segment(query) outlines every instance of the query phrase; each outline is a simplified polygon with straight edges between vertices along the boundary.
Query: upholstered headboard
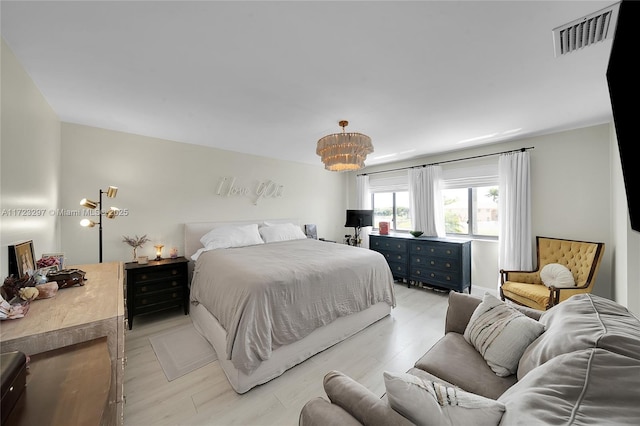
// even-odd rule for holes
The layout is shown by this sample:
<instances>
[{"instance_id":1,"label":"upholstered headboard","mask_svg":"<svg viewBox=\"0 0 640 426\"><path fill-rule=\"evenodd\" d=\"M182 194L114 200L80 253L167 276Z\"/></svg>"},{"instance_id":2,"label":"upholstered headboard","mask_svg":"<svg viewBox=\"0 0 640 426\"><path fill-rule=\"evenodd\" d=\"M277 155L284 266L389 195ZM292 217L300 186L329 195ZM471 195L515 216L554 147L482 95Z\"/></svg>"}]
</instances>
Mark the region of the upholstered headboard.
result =
<instances>
[{"instance_id":1,"label":"upholstered headboard","mask_svg":"<svg viewBox=\"0 0 640 426\"><path fill-rule=\"evenodd\" d=\"M258 224L260 226L266 222L271 223L292 223L299 225L298 219L266 219L264 220L225 221L223 222L197 222L185 223L184 230L184 237L185 257L190 260L192 255L196 253L197 250L203 247L199 239L213 229L221 226L248 225L254 223Z\"/></svg>"}]
</instances>

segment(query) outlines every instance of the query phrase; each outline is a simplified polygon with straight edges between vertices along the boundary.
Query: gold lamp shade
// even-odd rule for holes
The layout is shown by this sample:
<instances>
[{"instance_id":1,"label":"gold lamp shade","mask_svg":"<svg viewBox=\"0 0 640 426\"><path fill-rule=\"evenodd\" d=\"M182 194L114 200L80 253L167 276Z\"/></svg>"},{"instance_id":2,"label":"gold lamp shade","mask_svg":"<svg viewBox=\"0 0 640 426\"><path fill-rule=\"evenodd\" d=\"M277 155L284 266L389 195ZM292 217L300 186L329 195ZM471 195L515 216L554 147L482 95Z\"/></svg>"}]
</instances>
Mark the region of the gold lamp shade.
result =
<instances>
[{"instance_id":1,"label":"gold lamp shade","mask_svg":"<svg viewBox=\"0 0 640 426\"><path fill-rule=\"evenodd\" d=\"M364 162L368 154L374 151L371 138L364 134L351 132L345 132L345 128L348 124L348 121L344 120L338 123L343 129L342 133L336 133L325 136L318 141L316 152L321 158L326 170L335 171L351 171L358 170L364 167Z\"/></svg>"},{"instance_id":2,"label":"gold lamp shade","mask_svg":"<svg viewBox=\"0 0 640 426\"><path fill-rule=\"evenodd\" d=\"M118 187L113 186L109 186L106 192L107 197L111 198L115 198L118 190Z\"/></svg>"},{"instance_id":3,"label":"gold lamp shade","mask_svg":"<svg viewBox=\"0 0 640 426\"><path fill-rule=\"evenodd\" d=\"M96 209L98 205L98 202L85 198L84 198L80 201L80 205L90 209Z\"/></svg>"},{"instance_id":4,"label":"gold lamp shade","mask_svg":"<svg viewBox=\"0 0 640 426\"><path fill-rule=\"evenodd\" d=\"M111 219L115 218L118 214L120 210L119 208L115 207L112 206L106 213L106 217L110 219Z\"/></svg>"},{"instance_id":5,"label":"gold lamp shade","mask_svg":"<svg viewBox=\"0 0 640 426\"><path fill-rule=\"evenodd\" d=\"M85 219L83 219L80 221L80 225L84 227L93 227L95 226L95 222L91 221L93 220Z\"/></svg>"}]
</instances>

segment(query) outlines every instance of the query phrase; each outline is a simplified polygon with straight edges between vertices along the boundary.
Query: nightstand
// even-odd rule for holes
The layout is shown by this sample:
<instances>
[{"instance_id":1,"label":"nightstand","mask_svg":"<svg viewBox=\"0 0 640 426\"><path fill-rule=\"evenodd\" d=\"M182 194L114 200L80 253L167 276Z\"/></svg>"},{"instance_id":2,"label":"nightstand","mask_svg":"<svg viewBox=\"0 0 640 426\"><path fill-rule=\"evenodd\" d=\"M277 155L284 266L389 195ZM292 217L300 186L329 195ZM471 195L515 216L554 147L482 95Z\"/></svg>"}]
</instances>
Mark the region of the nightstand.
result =
<instances>
[{"instance_id":1,"label":"nightstand","mask_svg":"<svg viewBox=\"0 0 640 426\"><path fill-rule=\"evenodd\" d=\"M132 329L134 316L182 306L186 315L188 314L189 300L188 277L188 260L184 256L173 259L169 258L158 260L152 260L145 264L134 262L125 263L124 267L126 274L127 316L129 329Z\"/></svg>"}]
</instances>

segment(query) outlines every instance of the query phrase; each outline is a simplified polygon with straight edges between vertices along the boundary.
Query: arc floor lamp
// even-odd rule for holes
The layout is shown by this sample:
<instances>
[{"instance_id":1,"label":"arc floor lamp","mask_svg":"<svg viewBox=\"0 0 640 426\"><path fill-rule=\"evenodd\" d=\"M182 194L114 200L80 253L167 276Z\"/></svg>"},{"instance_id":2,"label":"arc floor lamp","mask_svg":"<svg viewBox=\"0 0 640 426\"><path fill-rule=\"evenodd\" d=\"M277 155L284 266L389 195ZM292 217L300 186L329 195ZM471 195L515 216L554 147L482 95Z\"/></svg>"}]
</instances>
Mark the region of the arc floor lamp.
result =
<instances>
[{"instance_id":1,"label":"arc floor lamp","mask_svg":"<svg viewBox=\"0 0 640 426\"><path fill-rule=\"evenodd\" d=\"M118 188L110 185L106 191L99 189L99 200L98 202L85 198L80 201L80 205L93 210L99 209L96 214L99 218L98 226L99 234L99 262L102 263L103 259L103 241L102 232L103 228L102 221L103 215L110 219L114 218L118 215L119 209L116 207L111 207L106 212L102 207L103 202L102 199L103 194L110 198L115 198L118 190ZM95 227L96 223L92 220L86 218L81 220L80 225L84 227Z\"/></svg>"}]
</instances>

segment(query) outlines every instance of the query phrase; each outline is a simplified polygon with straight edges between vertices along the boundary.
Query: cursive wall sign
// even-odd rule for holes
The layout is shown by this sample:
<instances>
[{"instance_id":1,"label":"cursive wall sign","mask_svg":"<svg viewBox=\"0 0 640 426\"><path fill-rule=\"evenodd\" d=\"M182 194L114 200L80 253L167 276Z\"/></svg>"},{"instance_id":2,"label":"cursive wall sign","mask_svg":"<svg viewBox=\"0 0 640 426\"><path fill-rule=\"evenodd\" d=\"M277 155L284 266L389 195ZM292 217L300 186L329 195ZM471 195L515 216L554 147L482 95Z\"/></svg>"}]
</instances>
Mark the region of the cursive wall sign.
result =
<instances>
[{"instance_id":1,"label":"cursive wall sign","mask_svg":"<svg viewBox=\"0 0 640 426\"><path fill-rule=\"evenodd\" d=\"M261 199L272 198L282 198L284 186L269 180L258 182L254 189L247 186L242 186L236 183L236 177L222 177L219 182L217 187L216 194L223 197L240 196L244 196L251 197L255 206Z\"/></svg>"}]
</instances>

